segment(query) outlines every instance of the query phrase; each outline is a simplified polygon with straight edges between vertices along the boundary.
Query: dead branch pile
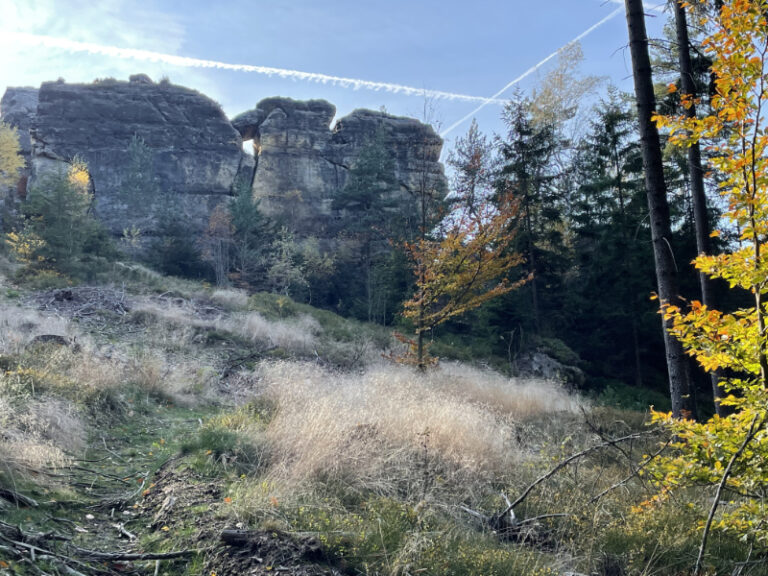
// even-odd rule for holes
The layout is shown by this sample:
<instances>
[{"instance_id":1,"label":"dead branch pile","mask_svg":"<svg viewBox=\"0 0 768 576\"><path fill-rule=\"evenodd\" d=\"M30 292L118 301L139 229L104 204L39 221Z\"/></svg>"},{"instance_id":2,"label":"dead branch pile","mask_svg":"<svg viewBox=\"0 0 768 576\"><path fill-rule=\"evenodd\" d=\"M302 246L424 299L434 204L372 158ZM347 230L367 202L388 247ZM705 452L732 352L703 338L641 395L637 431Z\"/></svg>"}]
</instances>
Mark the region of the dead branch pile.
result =
<instances>
[{"instance_id":1,"label":"dead branch pile","mask_svg":"<svg viewBox=\"0 0 768 576\"><path fill-rule=\"evenodd\" d=\"M83 286L51 290L36 294L33 298L34 302L40 310L53 312L61 316L72 319L80 319L99 313L109 312L122 316L130 312L131 306L125 291L112 288L94 287Z\"/></svg>"}]
</instances>

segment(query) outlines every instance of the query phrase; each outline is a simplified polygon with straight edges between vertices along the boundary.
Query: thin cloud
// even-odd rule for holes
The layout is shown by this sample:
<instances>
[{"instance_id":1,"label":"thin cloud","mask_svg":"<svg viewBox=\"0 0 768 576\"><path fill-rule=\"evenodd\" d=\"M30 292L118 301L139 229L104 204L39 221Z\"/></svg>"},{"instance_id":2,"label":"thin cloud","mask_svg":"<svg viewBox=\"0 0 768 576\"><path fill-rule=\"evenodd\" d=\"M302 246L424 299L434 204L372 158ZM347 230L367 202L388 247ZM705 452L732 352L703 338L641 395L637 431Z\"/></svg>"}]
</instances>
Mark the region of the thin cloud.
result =
<instances>
[{"instance_id":1,"label":"thin cloud","mask_svg":"<svg viewBox=\"0 0 768 576\"><path fill-rule=\"evenodd\" d=\"M64 50L72 52L85 52L117 58L167 64L174 66L193 68L211 68L261 74L302 81L326 84L357 90L362 89L406 95L465 102L482 102L484 106L491 104L501 105L506 101L458 93L432 90L391 83L380 82L279 68L242 64L235 64L180 56L144 50L123 48L88 42L81 42L53 36L15 32L10 32L11 40L29 45Z\"/></svg>"},{"instance_id":2,"label":"thin cloud","mask_svg":"<svg viewBox=\"0 0 768 576\"><path fill-rule=\"evenodd\" d=\"M491 102L495 102L498 98L510 88L517 84L535 72L558 55L569 46L580 41L595 30L615 17L624 11L624 7L616 8L616 9L605 17L588 28L573 39L550 54L542 60L528 69L522 74L511 81L498 91L486 101L442 131L440 135L444 137L456 128L474 116Z\"/></svg>"}]
</instances>

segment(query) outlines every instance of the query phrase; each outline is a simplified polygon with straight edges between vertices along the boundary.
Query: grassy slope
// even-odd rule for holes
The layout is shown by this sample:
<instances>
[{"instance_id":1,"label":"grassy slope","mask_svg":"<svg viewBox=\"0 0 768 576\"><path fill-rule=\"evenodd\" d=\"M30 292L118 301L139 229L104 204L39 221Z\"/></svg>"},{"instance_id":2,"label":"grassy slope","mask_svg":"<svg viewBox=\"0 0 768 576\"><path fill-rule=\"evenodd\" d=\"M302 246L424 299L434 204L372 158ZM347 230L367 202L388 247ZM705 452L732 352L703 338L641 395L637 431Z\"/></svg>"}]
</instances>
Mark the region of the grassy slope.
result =
<instances>
[{"instance_id":1,"label":"grassy slope","mask_svg":"<svg viewBox=\"0 0 768 576\"><path fill-rule=\"evenodd\" d=\"M31 294L5 283L0 328L0 425L0 485L37 499L39 507L4 507L0 519L30 532L57 532L84 549L146 551L205 550L182 559L125 563L86 562L69 569L96 574L126 570L163 574L270 574L284 569L293 574L560 574L574 569L586 573L678 573L692 564L701 509L659 504L648 513L630 512L651 494L636 479L590 504L589 499L627 476L629 459L637 463L652 446L641 441L626 446L626 452L603 450L541 484L515 511L520 520L549 514L505 540L478 521L467 509L492 514L504 508L504 493L513 498L563 457L599 442L599 436L620 436L642 428L642 414L589 408L548 382L512 381L495 373L451 363L425 376L384 362L380 353L391 343L387 332L272 295L217 291L135 269L123 269L121 288L77 289L58 301L52 293ZM65 573L60 559L31 561L0 543L0 574ZM719 536L712 545L714 564L746 557L747 549L735 539ZM220 532L226 528L254 530L245 548L221 545ZM33 344L33 336L48 333L64 335L73 345ZM67 556L72 549L62 542L49 544Z\"/></svg>"}]
</instances>

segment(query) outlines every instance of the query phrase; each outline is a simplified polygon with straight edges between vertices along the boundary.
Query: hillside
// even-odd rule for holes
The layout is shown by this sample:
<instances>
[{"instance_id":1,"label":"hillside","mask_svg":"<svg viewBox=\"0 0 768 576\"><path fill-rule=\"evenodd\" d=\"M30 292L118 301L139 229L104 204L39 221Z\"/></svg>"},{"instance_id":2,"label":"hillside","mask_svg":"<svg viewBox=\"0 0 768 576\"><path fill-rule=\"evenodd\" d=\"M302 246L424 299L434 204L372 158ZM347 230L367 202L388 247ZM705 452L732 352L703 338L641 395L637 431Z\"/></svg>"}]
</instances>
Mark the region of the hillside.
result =
<instances>
[{"instance_id":1,"label":"hillside","mask_svg":"<svg viewBox=\"0 0 768 576\"><path fill-rule=\"evenodd\" d=\"M307 574L563 574L576 571L617 574L644 564L674 571L675 557L684 565L695 545L690 533L667 530L632 536L625 513L647 495L631 472L654 442L653 431L642 426L643 415L596 407L552 382L508 378L486 369L449 361L423 375L381 357L393 344L385 329L352 321L273 295L211 289L200 284L163 277L138 266L121 267L119 284L31 292L3 279L2 300L0 403L0 503L0 574ZM585 454L526 493L524 489L570 454L600 445ZM682 525L685 514L662 509L652 525ZM505 499L527 495L510 516L494 516L505 509ZM612 445L612 437L631 438Z\"/></svg>"}]
</instances>

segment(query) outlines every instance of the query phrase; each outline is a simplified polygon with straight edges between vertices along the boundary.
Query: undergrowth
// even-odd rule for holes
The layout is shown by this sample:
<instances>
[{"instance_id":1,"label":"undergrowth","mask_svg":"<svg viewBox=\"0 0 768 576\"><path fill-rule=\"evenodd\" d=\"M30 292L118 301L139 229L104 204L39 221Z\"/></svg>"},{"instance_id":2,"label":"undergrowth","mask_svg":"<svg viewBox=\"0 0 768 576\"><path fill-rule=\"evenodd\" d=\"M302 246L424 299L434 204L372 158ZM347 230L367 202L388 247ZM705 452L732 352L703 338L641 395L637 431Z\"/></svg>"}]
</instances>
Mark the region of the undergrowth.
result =
<instances>
[{"instance_id":1,"label":"undergrowth","mask_svg":"<svg viewBox=\"0 0 768 576\"><path fill-rule=\"evenodd\" d=\"M218 533L225 528L254 530L278 541L312 539L322 550L324 561L340 573L374 575L544 575L574 572L599 575L684 573L695 558L709 495L692 492L687 503L654 501L651 479L630 474L659 444L645 423L644 396L630 397L617 384L588 400L551 381L511 378L490 369L447 360L425 375L381 358L393 344L388 329L347 320L276 295L243 293L163 277L139 266L120 268L123 285L111 287L128 311L57 308L56 300L3 281L0 333L0 488L26 493L42 502L39 508L3 507L3 520L42 532L53 529L51 517L65 518L88 532L73 534L83 546L164 552L218 546ZM711 574L744 566L743 574L765 574L760 545L716 532L706 561ZM486 521L562 460L603 440L635 434L636 440L590 453L536 486L514 510L521 527L505 534ZM161 563L162 574L225 572L232 557L220 546L213 552ZM1 553L0 573L31 574L34 570ZM138 539L125 543L114 530L115 514ZM119 495L125 504L98 507ZM157 566L147 561L138 569L151 572ZM256 570L278 569L266 560Z\"/></svg>"}]
</instances>

